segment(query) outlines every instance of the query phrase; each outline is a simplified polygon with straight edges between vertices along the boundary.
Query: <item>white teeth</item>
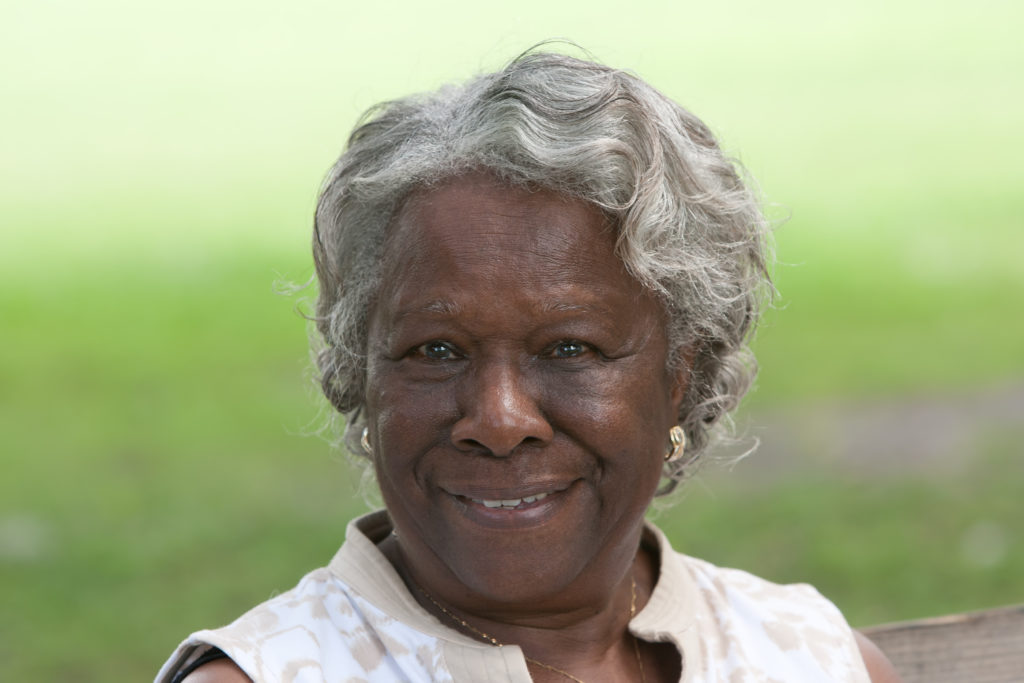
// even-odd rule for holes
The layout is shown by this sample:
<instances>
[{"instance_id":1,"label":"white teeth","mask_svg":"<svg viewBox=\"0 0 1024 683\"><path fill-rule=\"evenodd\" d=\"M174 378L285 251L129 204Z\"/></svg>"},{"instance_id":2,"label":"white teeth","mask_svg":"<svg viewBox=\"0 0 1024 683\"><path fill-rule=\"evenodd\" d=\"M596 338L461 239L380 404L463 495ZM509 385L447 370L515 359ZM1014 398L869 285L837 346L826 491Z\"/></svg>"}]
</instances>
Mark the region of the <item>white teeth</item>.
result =
<instances>
[{"instance_id":1,"label":"white teeth","mask_svg":"<svg viewBox=\"0 0 1024 683\"><path fill-rule=\"evenodd\" d=\"M497 508L501 507L511 509L516 507L525 502L528 504L544 499L550 494L547 493L541 493L536 495L515 499L488 500L476 499L472 499L474 502L482 504L486 507L491 508Z\"/></svg>"}]
</instances>

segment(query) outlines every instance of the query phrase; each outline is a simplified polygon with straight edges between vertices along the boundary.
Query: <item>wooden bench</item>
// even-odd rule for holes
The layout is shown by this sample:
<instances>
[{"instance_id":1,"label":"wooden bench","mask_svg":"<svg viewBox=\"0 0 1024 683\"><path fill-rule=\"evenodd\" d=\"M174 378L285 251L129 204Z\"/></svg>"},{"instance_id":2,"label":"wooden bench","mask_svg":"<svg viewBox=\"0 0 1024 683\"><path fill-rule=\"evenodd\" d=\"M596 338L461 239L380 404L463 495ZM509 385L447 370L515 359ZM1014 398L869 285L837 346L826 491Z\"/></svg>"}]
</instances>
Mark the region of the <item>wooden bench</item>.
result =
<instances>
[{"instance_id":1,"label":"wooden bench","mask_svg":"<svg viewBox=\"0 0 1024 683\"><path fill-rule=\"evenodd\" d=\"M869 627L861 630L886 653L906 683L1019 683L1024 681L1024 605Z\"/></svg>"}]
</instances>

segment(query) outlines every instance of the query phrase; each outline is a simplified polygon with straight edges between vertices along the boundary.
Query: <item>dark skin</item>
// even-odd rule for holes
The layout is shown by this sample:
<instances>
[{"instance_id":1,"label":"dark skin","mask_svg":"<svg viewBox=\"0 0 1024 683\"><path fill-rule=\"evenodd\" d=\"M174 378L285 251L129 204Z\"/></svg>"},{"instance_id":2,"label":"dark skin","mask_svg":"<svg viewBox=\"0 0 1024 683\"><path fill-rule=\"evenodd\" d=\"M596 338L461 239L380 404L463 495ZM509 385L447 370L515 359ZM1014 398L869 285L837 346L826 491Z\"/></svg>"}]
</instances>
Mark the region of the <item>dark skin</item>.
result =
<instances>
[{"instance_id":1,"label":"dark skin","mask_svg":"<svg viewBox=\"0 0 1024 683\"><path fill-rule=\"evenodd\" d=\"M656 558L640 545L644 514L653 497L688 379L685 369L668 372L669 350L663 309L655 297L628 274L614 250L615 237L604 216L592 206L548 192L510 188L485 175L467 175L409 200L393 226L384 251L383 287L369 315L367 414L377 478L397 533L379 544L423 608L467 635L478 637L444 610L502 642L521 646L535 681L565 681L569 678L535 663L542 662L587 682L642 680L678 681L681 660L672 645L636 642L627 630L635 580L637 611L647 602L656 581ZM228 661L203 666L188 681L249 680ZM879 653L865 642L861 644L875 681L894 680Z\"/></svg>"}]
</instances>

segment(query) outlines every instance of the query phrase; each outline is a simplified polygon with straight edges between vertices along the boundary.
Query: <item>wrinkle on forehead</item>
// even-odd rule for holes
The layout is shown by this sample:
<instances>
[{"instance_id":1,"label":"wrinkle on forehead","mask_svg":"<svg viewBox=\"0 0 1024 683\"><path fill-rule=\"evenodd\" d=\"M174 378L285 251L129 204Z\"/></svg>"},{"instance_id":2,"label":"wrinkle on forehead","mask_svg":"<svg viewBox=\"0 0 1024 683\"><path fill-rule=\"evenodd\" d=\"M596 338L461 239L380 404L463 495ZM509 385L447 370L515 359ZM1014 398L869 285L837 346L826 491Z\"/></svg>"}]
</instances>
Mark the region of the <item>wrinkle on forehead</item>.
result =
<instances>
[{"instance_id":1,"label":"wrinkle on forehead","mask_svg":"<svg viewBox=\"0 0 1024 683\"><path fill-rule=\"evenodd\" d=\"M472 225L474 238L491 238L492 243L503 245L510 264L521 258L536 256L553 263L563 263L571 259L576 261L580 255L572 235L591 232L595 223L604 227L594 238L606 240L614 248L616 237L609 217L597 207L577 199L546 189L531 189L506 184L487 173L478 172L455 177L438 186L419 190L408 197L389 228L385 244L385 255L402 256L403 244L427 238L422 233L422 224L446 224L453 228ZM451 244L451 251L458 254L464 234L458 229L449 229L434 237ZM461 212L455 216L450 214L452 198L458 198ZM472 253L460 255L471 259ZM508 201L499 201L506 196Z\"/></svg>"},{"instance_id":2,"label":"wrinkle on forehead","mask_svg":"<svg viewBox=\"0 0 1024 683\"><path fill-rule=\"evenodd\" d=\"M607 315L612 312L602 299L596 299L591 302L582 303L574 301L545 300L538 305L540 314L557 313L574 313L582 315ZM423 303L418 302L415 306L408 309L395 311L396 316L400 319L412 315L424 314L433 316L454 318L464 313L465 307L463 303L449 299L434 299Z\"/></svg>"},{"instance_id":3,"label":"wrinkle on forehead","mask_svg":"<svg viewBox=\"0 0 1024 683\"><path fill-rule=\"evenodd\" d=\"M631 276L615 250L615 234L605 213L588 203L547 190L530 190L506 185L487 175L479 174L461 177L411 196L390 226L383 256L384 286L378 301L399 318L423 313L429 317L459 317L476 297L475 292L513 287L520 303L528 303L536 313L568 313L614 315L607 297L629 293L638 305L650 293ZM449 291L428 293L423 287L437 280L446 281Z\"/></svg>"}]
</instances>

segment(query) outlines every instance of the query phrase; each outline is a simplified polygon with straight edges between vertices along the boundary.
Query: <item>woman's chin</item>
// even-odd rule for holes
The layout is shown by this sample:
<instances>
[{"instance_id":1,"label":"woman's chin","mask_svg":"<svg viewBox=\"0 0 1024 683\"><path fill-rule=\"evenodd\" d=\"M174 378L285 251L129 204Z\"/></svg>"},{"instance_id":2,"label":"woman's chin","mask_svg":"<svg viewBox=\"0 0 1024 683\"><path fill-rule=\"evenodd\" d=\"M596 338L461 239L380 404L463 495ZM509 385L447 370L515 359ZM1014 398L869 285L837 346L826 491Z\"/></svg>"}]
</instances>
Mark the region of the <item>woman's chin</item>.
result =
<instances>
[{"instance_id":1,"label":"woman's chin","mask_svg":"<svg viewBox=\"0 0 1024 683\"><path fill-rule=\"evenodd\" d=\"M620 579L638 548L646 501L623 500L595 485L590 477L556 476L537 477L528 482L499 481L496 477L450 477L429 487L428 497L403 498L388 488L385 501L397 528L401 562L410 572L413 583L443 602L486 610L524 609L548 613L562 609L586 609L606 597L608 583Z\"/></svg>"},{"instance_id":2,"label":"woman's chin","mask_svg":"<svg viewBox=\"0 0 1024 683\"><path fill-rule=\"evenodd\" d=\"M480 611L551 612L562 611L561 604L570 598L570 587L584 569L567 557L552 558L548 555L530 552L512 556L501 553L491 554L479 554L451 568L464 588L469 590Z\"/></svg>"},{"instance_id":3,"label":"woman's chin","mask_svg":"<svg viewBox=\"0 0 1024 683\"><path fill-rule=\"evenodd\" d=\"M505 499L506 505L494 506L492 500L445 493L427 525L437 525L429 534L435 555L443 558L449 570L472 592L496 602L511 603L525 599L532 600L558 592L570 584L600 551L598 539L594 538L598 507L594 503L588 487L577 481L563 489L535 500Z\"/></svg>"}]
</instances>

